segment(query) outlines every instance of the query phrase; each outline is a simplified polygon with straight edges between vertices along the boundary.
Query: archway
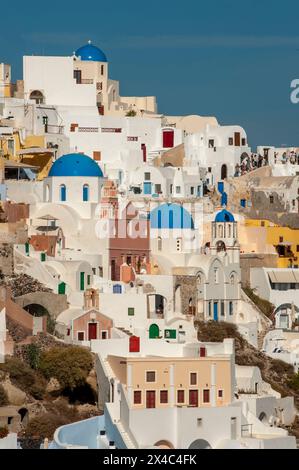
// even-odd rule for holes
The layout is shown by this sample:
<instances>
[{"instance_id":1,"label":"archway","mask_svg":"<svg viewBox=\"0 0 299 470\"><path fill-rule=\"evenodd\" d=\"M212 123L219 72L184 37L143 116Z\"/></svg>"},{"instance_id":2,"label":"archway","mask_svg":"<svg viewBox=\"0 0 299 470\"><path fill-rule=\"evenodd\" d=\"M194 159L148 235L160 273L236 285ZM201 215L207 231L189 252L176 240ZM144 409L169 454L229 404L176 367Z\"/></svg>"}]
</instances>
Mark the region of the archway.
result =
<instances>
[{"instance_id":1,"label":"archway","mask_svg":"<svg viewBox=\"0 0 299 470\"><path fill-rule=\"evenodd\" d=\"M32 303L33 304L29 304L23 308L25 310L33 316L36 317L49 316L49 313L47 309L41 305Z\"/></svg>"},{"instance_id":2,"label":"archway","mask_svg":"<svg viewBox=\"0 0 299 470\"><path fill-rule=\"evenodd\" d=\"M225 252L226 250L226 246L224 242L222 241L217 241L216 245L216 249L217 253L221 252Z\"/></svg>"},{"instance_id":3,"label":"archway","mask_svg":"<svg viewBox=\"0 0 299 470\"><path fill-rule=\"evenodd\" d=\"M268 424L268 421L267 416L265 412L261 412L258 419L264 424Z\"/></svg>"},{"instance_id":4,"label":"archway","mask_svg":"<svg viewBox=\"0 0 299 470\"><path fill-rule=\"evenodd\" d=\"M227 165L225 164L223 164L221 168L221 180L223 180L227 178Z\"/></svg>"},{"instance_id":5,"label":"archway","mask_svg":"<svg viewBox=\"0 0 299 470\"><path fill-rule=\"evenodd\" d=\"M152 339L158 339L160 335L160 333L159 326L156 324L151 324L149 330L149 338Z\"/></svg>"},{"instance_id":6,"label":"archway","mask_svg":"<svg viewBox=\"0 0 299 470\"><path fill-rule=\"evenodd\" d=\"M21 419L21 423L26 426L27 425L29 420L29 416L28 409L23 407L24 408L22 408L18 410L18 414L20 415Z\"/></svg>"},{"instance_id":7,"label":"archway","mask_svg":"<svg viewBox=\"0 0 299 470\"><path fill-rule=\"evenodd\" d=\"M43 104L44 102L44 96L41 91L37 90L35 90L31 92L29 98L35 101L37 105L38 104Z\"/></svg>"},{"instance_id":8,"label":"archway","mask_svg":"<svg viewBox=\"0 0 299 470\"><path fill-rule=\"evenodd\" d=\"M175 448L171 442L167 440L161 440L157 442L153 445L156 447L158 447L162 449L173 449Z\"/></svg>"},{"instance_id":9,"label":"archway","mask_svg":"<svg viewBox=\"0 0 299 470\"><path fill-rule=\"evenodd\" d=\"M189 449L199 450L204 449L212 449L212 448L208 441L207 441L203 439L198 439L194 441L193 441L191 445L190 444Z\"/></svg>"}]
</instances>

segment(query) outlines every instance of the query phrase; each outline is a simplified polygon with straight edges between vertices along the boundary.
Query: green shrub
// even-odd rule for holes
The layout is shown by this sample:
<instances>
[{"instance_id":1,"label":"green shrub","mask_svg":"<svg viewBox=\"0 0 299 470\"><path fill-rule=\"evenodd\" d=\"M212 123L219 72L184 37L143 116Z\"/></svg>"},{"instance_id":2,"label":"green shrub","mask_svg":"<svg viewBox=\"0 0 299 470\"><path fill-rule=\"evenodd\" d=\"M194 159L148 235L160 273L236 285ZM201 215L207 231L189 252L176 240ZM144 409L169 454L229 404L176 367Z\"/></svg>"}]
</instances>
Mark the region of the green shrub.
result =
<instances>
[{"instance_id":1,"label":"green shrub","mask_svg":"<svg viewBox=\"0 0 299 470\"><path fill-rule=\"evenodd\" d=\"M36 371L32 370L27 363L15 357L9 357L4 364L0 364L0 369L9 374L11 382L16 386L25 392L32 395L35 399L42 399L45 393L46 382L43 376Z\"/></svg>"},{"instance_id":2,"label":"green shrub","mask_svg":"<svg viewBox=\"0 0 299 470\"><path fill-rule=\"evenodd\" d=\"M248 287L244 287L243 290L247 296L251 299L253 303L257 305L257 306L261 311L263 313L268 317L271 317L275 309L275 307L273 304L266 300L261 298L257 295L256 295L252 289Z\"/></svg>"},{"instance_id":3,"label":"green shrub","mask_svg":"<svg viewBox=\"0 0 299 470\"><path fill-rule=\"evenodd\" d=\"M77 346L67 348L55 347L46 352L42 353L39 365L39 369L48 380L53 377L57 379L63 389L67 388L71 390L76 387L84 384L89 373L93 366L92 354L87 350Z\"/></svg>"},{"instance_id":4,"label":"green shrub","mask_svg":"<svg viewBox=\"0 0 299 470\"><path fill-rule=\"evenodd\" d=\"M2 439L6 437L9 433L8 429L6 428L8 427L0 427L0 439Z\"/></svg>"},{"instance_id":5,"label":"green shrub","mask_svg":"<svg viewBox=\"0 0 299 470\"><path fill-rule=\"evenodd\" d=\"M9 402L7 394L3 386L0 383L0 406L5 406L9 404Z\"/></svg>"},{"instance_id":6,"label":"green shrub","mask_svg":"<svg viewBox=\"0 0 299 470\"><path fill-rule=\"evenodd\" d=\"M59 427L67 423L62 416L56 415L49 413L44 414L36 417L31 420L26 427L25 432L25 437L30 438L38 438L45 439L46 437L52 440L55 431Z\"/></svg>"},{"instance_id":7,"label":"green shrub","mask_svg":"<svg viewBox=\"0 0 299 470\"><path fill-rule=\"evenodd\" d=\"M126 113L126 117L135 117L137 113L136 112L135 110L130 110Z\"/></svg>"},{"instance_id":8,"label":"green shrub","mask_svg":"<svg viewBox=\"0 0 299 470\"><path fill-rule=\"evenodd\" d=\"M31 368L33 369L37 369L39 364L41 351L39 347L35 344L29 344L27 348L27 354L28 362Z\"/></svg>"}]
</instances>

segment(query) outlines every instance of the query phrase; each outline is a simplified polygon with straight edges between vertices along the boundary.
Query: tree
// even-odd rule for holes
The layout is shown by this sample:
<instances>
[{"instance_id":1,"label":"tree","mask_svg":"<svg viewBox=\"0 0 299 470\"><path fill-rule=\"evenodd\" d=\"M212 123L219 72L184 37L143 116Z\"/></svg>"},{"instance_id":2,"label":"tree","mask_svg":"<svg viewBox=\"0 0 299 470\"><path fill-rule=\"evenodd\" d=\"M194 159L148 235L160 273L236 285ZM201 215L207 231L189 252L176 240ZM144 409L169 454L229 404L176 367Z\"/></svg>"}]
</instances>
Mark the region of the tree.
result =
<instances>
[{"instance_id":1,"label":"tree","mask_svg":"<svg viewBox=\"0 0 299 470\"><path fill-rule=\"evenodd\" d=\"M137 113L136 112L135 110L131 110L127 112L126 115L128 117L135 117Z\"/></svg>"},{"instance_id":2,"label":"tree","mask_svg":"<svg viewBox=\"0 0 299 470\"><path fill-rule=\"evenodd\" d=\"M0 383L0 406L5 406L9 404L9 402L7 394L3 386Z\"/></svg>"},{"instance_id":3,"label":"tree","mask_svg":"<svg viewBox=\"0 0 299 470\"><path fill-rule=\"evenodd\" d=\"M48 380L53 377L57 379L63 389L67 388L73 390L74 388L84 384L89 373L93 366L93 361L91 353L87 350L77 346L67 348L55 347L46 352L42 353L39 365L39 369Z\"/></svg>"}]
</instances>

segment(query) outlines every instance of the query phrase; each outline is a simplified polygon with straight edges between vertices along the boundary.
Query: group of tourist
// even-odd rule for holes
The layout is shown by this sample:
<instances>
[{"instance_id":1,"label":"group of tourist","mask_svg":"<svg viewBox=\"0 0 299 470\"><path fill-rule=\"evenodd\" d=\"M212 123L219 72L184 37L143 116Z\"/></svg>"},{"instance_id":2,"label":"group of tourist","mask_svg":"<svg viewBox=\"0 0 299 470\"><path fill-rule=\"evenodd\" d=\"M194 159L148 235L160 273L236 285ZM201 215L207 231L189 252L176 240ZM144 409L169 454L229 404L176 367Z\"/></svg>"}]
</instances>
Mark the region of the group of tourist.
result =
<instances>
[{"instance_id":1,"label":"group of tourist","mask_svg":"<svg viewBox=\"0 0 299 470\"><path fill-rule=\"evenodd\" d=\"M297 165L299 165L299 152L291 151L287 151L286 153L285 151L279 159L279 155L276 151L274 154L274 162L276 163L280 161L283 163L289 163Z\"/></svg>"}]
</instances>

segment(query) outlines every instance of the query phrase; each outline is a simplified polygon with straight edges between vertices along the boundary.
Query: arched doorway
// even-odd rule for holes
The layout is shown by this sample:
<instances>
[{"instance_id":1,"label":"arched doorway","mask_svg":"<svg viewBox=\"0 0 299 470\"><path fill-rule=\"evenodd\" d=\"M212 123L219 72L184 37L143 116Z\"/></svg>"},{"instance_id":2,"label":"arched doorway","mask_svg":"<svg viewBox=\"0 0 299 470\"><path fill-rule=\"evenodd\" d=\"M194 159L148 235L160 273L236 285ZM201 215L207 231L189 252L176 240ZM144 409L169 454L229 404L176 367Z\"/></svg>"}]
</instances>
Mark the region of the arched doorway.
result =
<instances>
[{"instance_id":1,"label":"arched doorway","mask_svg":"<svg viewBox=\"0 0 299 470\"><path fill-rule=\"evenodd\" d=\"M149 338L152 339L158 339L160 335L160 333L159 326L156 324L151 324L149 330Z\"/></svg>"},{"instance_id":2,"label":"arched doorway","mask_svg":"<svg viewBox=\"0 0 299 470\"><path fill-rule=\"evenodd\" d=\"M221 168L221 180L223 180L227 178L227 165L225 164L223 164Z\"/></svg>"},{"instance_id":3,"label":"arched doorway","mask_svg":"<svg viewBox=\"0 0 299 470\"><path fill-rule=\"evenodd\" d=\"M190 444L189 449L199 450L204 449L212 449L212 448L208 441L207 441L203 439L198 439L194 441L193 441L191 445Z\"/></svg>"},{"instance_id":4,"label":"arched doorway","mask_svg":"<svg viewBox=\"0 0 299 470\"><path fill-rule=\"evenodd\" d=\"M264 424L268 424L268 421L267 416L265 412L261 412L259 416L259 420Z\"/></svg>"},{"instance_id":5,"label":"arched doorway","mask_svg":"<svg viewBox=\"0 0 299 470\"><path fill-rule=\"evenodd\" d=\"M38 104L43 104L44 102L44 96L41 91L37 90L35 90L31 92L29 98L35 101L37 105Z\"/></svg>"},{"instance_id":6,"label":"arched doorway","mask_svg":"<svg viewBox=\"0 0 299 470\"><path fill-rule=\"evenodd\" d=\"M21 419L21 423L25 426L27 425L29 420L29 416L28 409L26 408L22 408L18 410L18 414L19 414Z\"/></svg>"},{"instance_id":7,"label":"arched doorway","mask_svg":"<svg viewBox=\"0 0 299 470\"><path fill-rule=\"evenodd\" d=\"M156 447L158 447L162 449L174 449L174 448L173 444L170 441L166 440L161 440L157 442L153 445Z\"/></svg>"}]
</instances>

